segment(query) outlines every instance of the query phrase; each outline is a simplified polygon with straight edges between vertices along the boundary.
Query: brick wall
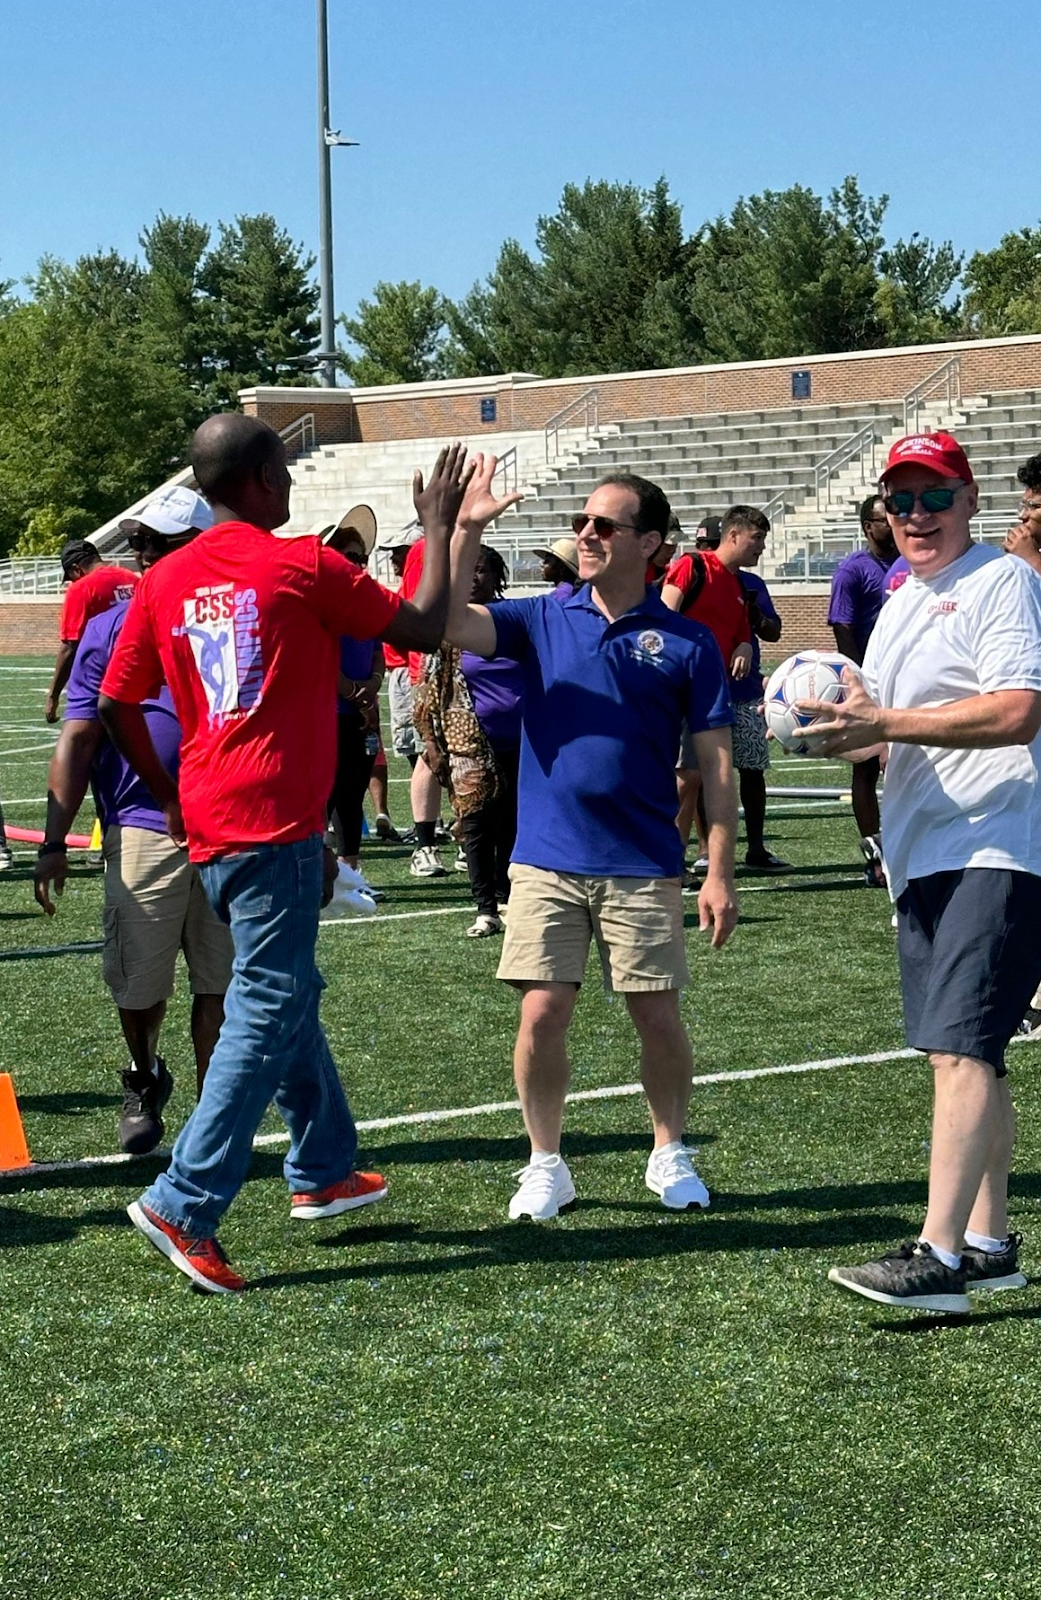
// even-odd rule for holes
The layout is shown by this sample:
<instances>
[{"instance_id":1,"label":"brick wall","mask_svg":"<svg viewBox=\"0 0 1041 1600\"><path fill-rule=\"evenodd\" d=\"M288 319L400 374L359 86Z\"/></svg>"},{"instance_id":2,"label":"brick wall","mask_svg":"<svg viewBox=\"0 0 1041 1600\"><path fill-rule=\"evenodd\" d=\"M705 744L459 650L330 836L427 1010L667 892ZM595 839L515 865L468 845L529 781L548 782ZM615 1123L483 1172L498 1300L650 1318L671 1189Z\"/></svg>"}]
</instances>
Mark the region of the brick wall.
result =
<instances>
[{"instance_id":1,"label":"brick wall","mask_svg":"<svg viewBox=\"0 0 1041 1600\"><path fill-rule=\"evenodd\" d=\"M46 657L53 661L58 642L58 630L61 602L60 597L36 600L0 602L0 656L35 655Z\"/></svg>"},{"instance_id":2,"label":"brick wall","mask_svg":"<svg viewBox=\"0 0 1041 1600\"><path fill-rule=\"evenodd\" d=\"M782 635L777 644L763 648L769 650L771 659L780 660L799 649L835 649L834 635L826 620L830 591L825 587L817 593L790 594L776 587L770 593L782 622Z\"/></svg>"},{"instance_id":3,"label":"brick wall","mask_svg":"<svg viewBox=\"0 0 1041 1600\"><path fill-rule=\"evenodd\" d=\"M280 429L308 411L313 411L320 442L355 442L541 428L559 410L595 384L599 392L599 415L602 422L791 406L791 374L798 369L811 373L811 405L898 399L937 369L952 354L960 356L962 391L966 395L1041 386L1041 335L1016 338L681 369L544 381L524 374L352 391L256 389L242 392L242 407ZM498 412L494 424L480 421L480 398L495 397Z\"/></svg>"}]
</instances>

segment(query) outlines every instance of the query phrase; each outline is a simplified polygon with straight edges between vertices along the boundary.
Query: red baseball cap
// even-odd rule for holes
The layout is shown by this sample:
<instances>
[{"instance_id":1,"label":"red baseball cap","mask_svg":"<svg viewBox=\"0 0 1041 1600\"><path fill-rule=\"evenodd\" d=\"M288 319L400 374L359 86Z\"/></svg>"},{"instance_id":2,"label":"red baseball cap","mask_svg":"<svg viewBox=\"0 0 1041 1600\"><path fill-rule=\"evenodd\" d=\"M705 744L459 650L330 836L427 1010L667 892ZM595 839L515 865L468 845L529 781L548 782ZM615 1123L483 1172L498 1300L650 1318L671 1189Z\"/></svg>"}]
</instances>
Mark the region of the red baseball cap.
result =
<instances>
[{"instance_id":1,"label":"red baseball cap","mask_svg":"<svg viewBox=\"0 0 1041 1600\"><path fill-rule=\"evenodd\" d=\"M907 435L894 443L890 450L882 475L883 479L892 468L905 464L915 464L929 468L942 475L957 478L968 483L973 481L972 472L964 451L955 438L946 432Z\"/></svg>"}]
</instances>

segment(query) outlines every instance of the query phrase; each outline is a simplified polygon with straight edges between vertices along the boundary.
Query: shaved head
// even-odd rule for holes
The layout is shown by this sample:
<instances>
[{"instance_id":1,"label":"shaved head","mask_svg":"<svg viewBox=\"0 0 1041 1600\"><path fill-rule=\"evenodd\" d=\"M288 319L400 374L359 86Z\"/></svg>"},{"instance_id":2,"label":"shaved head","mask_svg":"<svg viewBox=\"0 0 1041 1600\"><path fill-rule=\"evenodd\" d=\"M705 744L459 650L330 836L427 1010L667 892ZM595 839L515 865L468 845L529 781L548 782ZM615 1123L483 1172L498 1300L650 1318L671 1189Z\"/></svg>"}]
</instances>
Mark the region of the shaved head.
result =
<instances>
[{"instance_id":1,"label":"shaved head","mask_svg":"<svg viewBox=\"0 0 1041 1600\"><path fill-rule=\"evenodd\" d=\"M284 448L279 435L266 424L255 418L236 413L221 413L208 418L196 431L191 442L190 457L195 476L201 490L211 502L215 499L225 504L235 504L227 498L261 467L274 461Z\"/></svg>"}]
</instances>

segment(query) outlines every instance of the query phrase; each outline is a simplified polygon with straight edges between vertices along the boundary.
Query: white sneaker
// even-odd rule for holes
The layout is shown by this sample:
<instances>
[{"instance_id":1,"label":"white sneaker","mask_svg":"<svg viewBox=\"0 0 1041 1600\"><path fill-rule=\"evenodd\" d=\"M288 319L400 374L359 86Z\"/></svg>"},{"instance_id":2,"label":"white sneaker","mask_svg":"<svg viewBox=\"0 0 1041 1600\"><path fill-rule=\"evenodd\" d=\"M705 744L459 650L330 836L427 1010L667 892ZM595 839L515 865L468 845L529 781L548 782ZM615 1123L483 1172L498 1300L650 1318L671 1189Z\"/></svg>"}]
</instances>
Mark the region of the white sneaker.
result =
<instances>
[{"instance_id":1,"label":"white sneaker","mask_svg":"<svg viewBox=\"0 0 1041 1600\"><path fill-rule=\"evenodd\" d=\"M693 864L693 873L707 873L709 866L709 860L707 855L698 855Z\"/></svg>"},{"instance_id":2,"label":"white sneaker","mask_svg":"<svg viewBox=\"0 0 1041 1600\"><path fill-rule=\"evenodd\" d=\"M436 847L430 846L421 846L414 851L410 863L410 874L419 877L434 877L446 875L446 870L443 865Z\"/></svg>"},{"instance_id":3,"label":"white sneaker","mask_svg":"<svg viewBox=\"0 0 1041 1600\"><path fill-rule=\"evenodd\" d=\"M467 937L475 939L497 935L503 932L503 924L498 916L487 914L479 914L471 926L466 929Z\"/></svg>"},{"instance_id":4,"label":"white sneaker","mask_svg":"<svg viewBox=\"0 0 1041 1600\"><path fill-rule=\"evenodd\" d=\"M525 1216L534 1221L549 1220L557 1215L560 1209L575 1200L575 1190L568 1167L559 1155L550 1156L541 1153L515 1175L522 1180L509 1205L509 1216L513 1221Z\"/></svg>"},{"instance_id":5,"label":"white sneaker","mask_svg":"<svg viewBox=\"0 0 1041 1600\"><path fill-rule=\"evenodd\" d=\"M677 1142L653 1151L648 1161L645 1178L647 1187L660 1196L664 1206L670 1209L685 1210L693 1206L703 1209L709 1208L710 1200L708 1190L696 1172L691 1159L692 1152Z\"/></svg>"},{"instance_id":6,"label":"white sneaker","mask_svg":"<svg viewBox=\"0 0 1041 1600\"><path fill-rule=\"evenodd\" d=\"M454 865L454 871L464 872L468 872L468 866L466 854L463 847L459 845Z\"/></svg>"},{"instance_id":7,"label":"white sneaker","mask_svg":"<svg viewBox=\"0 0 1041 1600\"><path fill-rule=\"evenodd\" d=\"M13 857L10 848L5 844L0 846L0 871L10 869L13 865Z\"/></svg>"}]
</instances>

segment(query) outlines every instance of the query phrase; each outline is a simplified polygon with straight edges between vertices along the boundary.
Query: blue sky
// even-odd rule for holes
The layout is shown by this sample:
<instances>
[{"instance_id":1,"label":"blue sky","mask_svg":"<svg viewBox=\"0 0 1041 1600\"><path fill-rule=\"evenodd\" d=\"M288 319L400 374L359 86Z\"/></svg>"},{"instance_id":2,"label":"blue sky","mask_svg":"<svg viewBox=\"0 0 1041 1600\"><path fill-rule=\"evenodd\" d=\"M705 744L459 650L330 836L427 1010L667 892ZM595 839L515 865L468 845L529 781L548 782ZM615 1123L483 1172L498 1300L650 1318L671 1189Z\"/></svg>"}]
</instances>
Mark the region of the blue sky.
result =
<instances>
[{"instance_id":1,"label":"blue sky","mask_svg":"<svg viewBox=\"0 0 1041 1600\"><path fill-rule=\"evenodd\" d=\"M492 268L500 242L510 234L531 247L537 214L554 211L564 183L593 177L649 185L663 172L691 230L744 194L801 182L822 193L854 171L867 193L889 193L888 236L919 232L969 251L994 245L1005 231L1039 221L1036 6L993 0L918 8L890 0L855 6L846 0L738 0L730 5L668 0L329 0L332 122L362 147L333 152L337 310L351 312L378 279L420 279L456 296ZM46 251L67 259L104 246L134 254L139 232L161 210L215 222L269 209L296 240L317 249L315 0L4 0L0 41L0 277L22 278Z\"/></svg>"}]
</instances>

